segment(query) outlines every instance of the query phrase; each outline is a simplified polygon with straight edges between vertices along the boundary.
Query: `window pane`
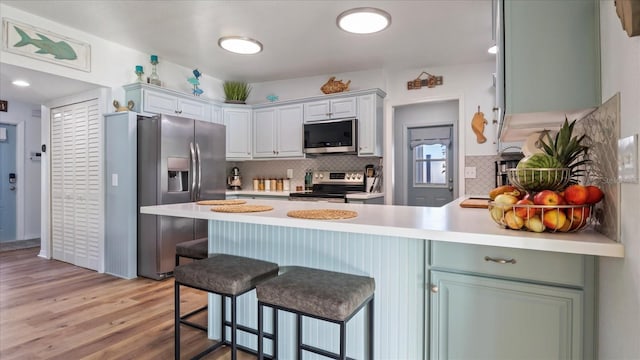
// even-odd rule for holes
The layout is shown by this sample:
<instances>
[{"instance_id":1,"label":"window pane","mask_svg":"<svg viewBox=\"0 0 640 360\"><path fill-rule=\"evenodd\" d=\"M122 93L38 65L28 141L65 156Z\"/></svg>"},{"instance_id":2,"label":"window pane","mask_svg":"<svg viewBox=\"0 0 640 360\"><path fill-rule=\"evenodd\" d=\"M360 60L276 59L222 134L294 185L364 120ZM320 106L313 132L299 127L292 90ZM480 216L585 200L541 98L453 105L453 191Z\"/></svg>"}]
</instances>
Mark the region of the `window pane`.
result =
<instances>
[{"instance_id":1,"label":"window pane","mask_svg":"<svg viewBox=\"0 0 640 360\"><path fill-rule=\"evenodd\" d=\"M414 148L414 185L445 185L447 182L447 170L446 166L447 162L447 146L442 144L436 144L432 145L419 145Z\"/></svg>"}]
</instances>

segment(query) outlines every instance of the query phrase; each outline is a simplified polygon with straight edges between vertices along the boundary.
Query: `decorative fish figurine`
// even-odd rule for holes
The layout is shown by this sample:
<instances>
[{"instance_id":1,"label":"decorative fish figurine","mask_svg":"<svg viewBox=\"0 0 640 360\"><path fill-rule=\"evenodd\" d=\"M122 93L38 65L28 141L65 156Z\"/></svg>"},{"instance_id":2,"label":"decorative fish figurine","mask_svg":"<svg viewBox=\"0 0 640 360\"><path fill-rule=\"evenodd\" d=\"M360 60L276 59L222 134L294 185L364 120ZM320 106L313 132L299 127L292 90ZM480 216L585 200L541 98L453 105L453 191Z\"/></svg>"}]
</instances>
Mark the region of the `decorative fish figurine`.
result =
<instances>
[{"instance_id":1,"label":"decorative fish figurine","mask_svg":"<svg viewBox=\"0 0 640 360\"><path fill-rule=\"evenodd\" d=\"M194 69L193 71L193 75L194 75L196 79L200 79L198 78L202 75L201 74L198 69Z\"/></svg>"},{"instance_id":2,"label":"decorative fish figurine","mask_svg":"<svg viewBox=\"0 0 640 360\"><path fill-rule=\"evenodd\" d=\"M198 79L193 77L191 77L187 79L188 82L193 85L200 85L200 83Z\"/></svg>"},{"instance_id":3,"label":"decorative fish figurine","mask_svg":"<svg viewBox=\"0 0 640 360\"><path fill-rule=\"evenodd\" d=\"M486 138L483 133L484 133L485 125L488 123L483 114L480 110L480 106L478 106L478 111L474 115L472 122L472 129L475 134L477 138L477 143L481 144L482 143L486 142Z\"/></svg>"},{"instance_id":4,"label":"decorative fish figurine","mask_svg":"<svg viewBox=\"0 0 640 360\"><path fill-rule=\"evenodd\" d=\"M194 96L199 96L203 93L202 89L198 88L198 85L200 85L199 78L202 74L200 73L198 69L194 69L192 72L194 76L187 79L188 82L193 85L193 89L192 92Z\"/></svg>"},{"instance_id":5,"label":"decorative fish figurine","mask_svg":"<svg viewBox=\"0 0 640 360\"><path fill-rule=\"evenodd\" d=\"M273 102L277 101L279 98L278 96L274 95L268 95L266 98L268 101Z\"/></svg>"},{"instance_id":6,"label":"decorative fish figurine","mask_svg":"<svg viewBox=\"0 0 640 360\"><path fill-rule=\"evenodd\" d=\"M200 96L203 92L203 90L199 88L195 87L192 92L193 92L193 95L198 96Z\"/></svg>"},{"instance_id":7,"label":"decorative fish figurine","mask_svg":"<svg viewBox=\"0 0 640 360\"><path fill-rule=\"evenodd\" d=\"M41 54L52 54L56 59L65 60L73 60L77 59L77 54L67 42L63 41L55 42L44 35L38 33L37 35L41 39L33 39L21 29L14 25L15 29L22 39L13 46L16 47L20 47L28 45L33 45L39 49L36 53Z\"/></svg>"}]
</instances>

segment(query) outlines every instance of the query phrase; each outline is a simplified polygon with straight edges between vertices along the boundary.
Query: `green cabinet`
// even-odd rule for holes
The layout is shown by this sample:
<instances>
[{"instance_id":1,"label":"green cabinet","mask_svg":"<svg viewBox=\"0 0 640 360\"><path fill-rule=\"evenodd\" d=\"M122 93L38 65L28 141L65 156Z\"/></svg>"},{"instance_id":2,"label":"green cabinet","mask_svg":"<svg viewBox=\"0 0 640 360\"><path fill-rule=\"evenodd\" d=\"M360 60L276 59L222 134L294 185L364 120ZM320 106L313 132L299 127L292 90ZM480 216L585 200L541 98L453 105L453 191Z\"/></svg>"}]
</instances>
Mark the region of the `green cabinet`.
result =
<instances>
[{"instance_id":1,"label":"green cabinet","mask_svg":"<svg viewBox=\"0 0 640 360\"><path fill-rule=\"evenodd\" d=\"M579 290L482 277L481 276L431 271L431 341L430 345L431 359L582 359L582 317L583 305L582 292Z\"/></svg>"},{"instance_id":2,"label":"green cabinet","mask_svg":"<svg viewBox=\"0 0 640 360\"><path fill-rule=\"evenodd\" d=\"M429 330L429 357L435 360L460 359L594 359L595 279L595 260L592 256L464 244L437 242L431 242L428 295L429 318L425 321Z\"/></svg>"},{"instance_id":3,"label":"green cabinet","mask_svg":"<svg viewBox=\"0 0 640 360\"><path fill-rule=\"evenodd\" d=\"M504 37L504 82L506 114L558 111L562 112L598 106L601 102L600 79L599 2L595 0L541 1L504 0Z\"/></svg>"}]
</instances>

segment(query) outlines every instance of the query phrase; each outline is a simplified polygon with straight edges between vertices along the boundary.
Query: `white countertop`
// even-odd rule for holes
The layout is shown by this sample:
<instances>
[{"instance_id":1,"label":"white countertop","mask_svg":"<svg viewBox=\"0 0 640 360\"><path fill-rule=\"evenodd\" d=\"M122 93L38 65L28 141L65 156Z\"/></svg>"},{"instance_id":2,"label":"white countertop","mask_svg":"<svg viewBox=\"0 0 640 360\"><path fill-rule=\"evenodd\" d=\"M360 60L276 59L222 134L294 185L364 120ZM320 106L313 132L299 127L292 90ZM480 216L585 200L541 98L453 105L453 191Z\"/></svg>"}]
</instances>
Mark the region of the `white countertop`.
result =
<instances>
[{"instance_id":1,"label":"white countertop","mask_svg":"<svg viewBox=\"0 0 640 360\"><path fill-rule=\"evenodd\" d=\"M139 212L151 214L281 226L299 228L381 235L493 246L614 257L624 257L624 249L623 245L609 239L603 235L590 229L572 233L537 233L504 229L493 222L486 209L468 209L459 207L459 199L443 207L419 207L341 203L307 202L294 202L274 200L255 200L247 202L251 204L271 205L275 210L265 212L249 213L220 213L210 211L210 207L189 203L141 207ZM286 213L291 210L312 209L329 209L338 209L353 210L359 212L357 218L342 220L309 220L288 217Z\"/></svg>"},{"instance_id":2,"label":"white countertop","mask_svg":"<svg viewBox=\"0 0 640 360\"><path fill-rule=\"evenodd\" d=\"M226 196L275 196L288 197L291 191L264 191L242 190L226 190ZM347 199L353 199L364 200L377 198L384 197L384 193L372 193L363 192L359 193L353 193L347 194Z\"/></svg>"}]
</instances>

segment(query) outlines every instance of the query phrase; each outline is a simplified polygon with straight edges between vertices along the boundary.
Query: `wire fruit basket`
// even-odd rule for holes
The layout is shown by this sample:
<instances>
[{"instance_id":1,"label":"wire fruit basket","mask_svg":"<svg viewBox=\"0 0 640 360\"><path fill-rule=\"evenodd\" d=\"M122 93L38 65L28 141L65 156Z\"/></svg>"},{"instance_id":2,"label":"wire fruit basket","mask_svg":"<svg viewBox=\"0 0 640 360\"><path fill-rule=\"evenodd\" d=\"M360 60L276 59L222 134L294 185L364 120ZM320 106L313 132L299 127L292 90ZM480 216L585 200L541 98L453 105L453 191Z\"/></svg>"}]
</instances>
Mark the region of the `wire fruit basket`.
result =
<instances>
[{"instance_id":1,"label":"wire fruit basket","mask_svg":"<svg viewBox=\"0 0 640 360\"><path fill-rule=\"evenodd\" d=\"M497 203L490 200L488 208L492 219L500 226L508 229L517 230L526 230L536 232L574 232L579 231L585 228L593 222L593 205L586 204L582 205L543 205L511 204Z\"/></svg>"},{"instance_id":2,"label":"wire fruit basket","mask_svg":"<svg viewBox=\"0 0 640 360\"><path fill-rule=\"evenodd\" d=\"M568 182L570 178L570 168L516 168L514 169L507 169L508 180L515 186L522 190L529 192L535 192L548 189L554 191L562 189Z\"/></svg>"}]
</instances>

